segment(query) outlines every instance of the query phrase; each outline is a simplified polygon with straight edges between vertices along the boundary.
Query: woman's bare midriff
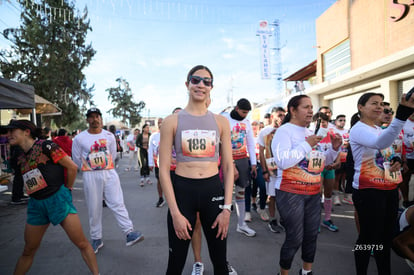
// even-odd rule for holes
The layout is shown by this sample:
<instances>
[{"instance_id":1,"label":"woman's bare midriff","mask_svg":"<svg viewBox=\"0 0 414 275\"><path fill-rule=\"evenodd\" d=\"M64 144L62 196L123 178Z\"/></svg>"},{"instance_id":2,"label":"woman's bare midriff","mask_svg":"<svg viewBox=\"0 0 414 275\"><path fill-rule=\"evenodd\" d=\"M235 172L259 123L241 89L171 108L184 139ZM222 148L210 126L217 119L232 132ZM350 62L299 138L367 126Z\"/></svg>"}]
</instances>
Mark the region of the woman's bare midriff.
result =
<instances>
[{"instance_id":1,"label":"woman's bare midriff","mask_svg":"<svg viewBox=\"0 0 414 275\"><path fill-rule=\"evenodd\" d=\"M175 173L180 176L188 178L192 178L197 179L207 178L215 175L218 174L218 166L217 162L181 162L177 164L175 172Z\"/></svg>"}]
</instances>

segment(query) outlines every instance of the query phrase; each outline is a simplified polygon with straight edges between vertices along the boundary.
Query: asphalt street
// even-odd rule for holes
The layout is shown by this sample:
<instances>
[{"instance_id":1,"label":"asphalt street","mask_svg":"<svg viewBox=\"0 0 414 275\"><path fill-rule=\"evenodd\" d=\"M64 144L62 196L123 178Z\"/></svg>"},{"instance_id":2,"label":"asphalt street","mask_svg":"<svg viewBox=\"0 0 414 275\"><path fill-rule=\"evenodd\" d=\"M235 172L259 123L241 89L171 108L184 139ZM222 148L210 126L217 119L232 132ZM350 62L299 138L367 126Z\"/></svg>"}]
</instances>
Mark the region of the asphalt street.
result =
<instances>
[{"instance_id":1,"label":"asphalt street","mask_svg":"<svg viewBox=\"0 0 414 275\"><path fill-rule=\"evenodd\" d=\"M118 170L124 194L125 203L135 227L144 234L145 240L131 247L126 247L125 239L110 210L106 207L103 212L103 238L104 246L97 255L101 275L144 274L142 275L165 274L168 257L168 248L166 219L167 215L167 205L156 209L155 204L158 199L154 175L150 174L154 184L139 187L139 171L124 171L128 161L127 155L120 161ZM236 232L236 214L232 212L228 245L228 259L240 275L277 274L280 248L284 240L284 233L276 234L269 231L265 222L261 221L257 213L253 212L251 226L257 233L256 237L247 237ZM333 233L322 227L318 239L317 253L313 269L315 275L346 275L355 274L354 262L352 249L357 236L353 215L353 207L348 205L334 206L333 219L340 232ZM37 253L29 274L54 274L58 275L73 274L90 274L78 250L70 241L60 226L50 226ZM24 228L26 216L26 205L10 206L10 192L2 192L0 196L0 275L13 274L15 264L24 246ZM81 177L78 175L73 194L73 199L83 226L84 231L89 239L89 227ZM403 259L392 253L392 273L398 275L414 274ZM203 239L202 257L205 264L205 275L213 275L206 243ZM292 274L296 275L301 267L300 251L298 251L292 266ZM191 274L193 256L190 247L185 268L183 274ZM374 258L371 258L368 274L377 274Z\"/></svg>"}]
</instances>

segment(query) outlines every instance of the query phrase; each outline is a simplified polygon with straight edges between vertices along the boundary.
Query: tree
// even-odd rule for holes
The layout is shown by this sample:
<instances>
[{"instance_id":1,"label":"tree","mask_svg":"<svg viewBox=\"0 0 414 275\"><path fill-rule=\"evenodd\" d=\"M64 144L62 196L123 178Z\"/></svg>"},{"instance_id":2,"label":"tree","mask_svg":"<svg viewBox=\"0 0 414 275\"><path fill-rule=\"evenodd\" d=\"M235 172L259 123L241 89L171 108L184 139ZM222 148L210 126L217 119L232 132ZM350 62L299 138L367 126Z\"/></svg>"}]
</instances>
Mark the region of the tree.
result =
<instances>
[{"instance_id":1,"label":"tree","mask_svg":"<svg viewBox=\"0 0 414 275\"><path fill-rule=\"evenodd\" d=\"M92 93L94 87L87 87L86 78L82 71L89 65L91 60L96 53L91 44L87 45L85 40L88 31L92 30L90 23L87 19L87 10L86 6L82 15L75 15L75 5L67 0L44 0L38 1L33 0L29 1L19 1L22 8L21 17L21 27L13 29L7 29L3 31L4 36L13 43L11 49L0 51L0 71L4 77L34 86L36 93L62 108L62 116L52 117L57 126L67 125L82 118L81 114L85 112L85 104L92 104Z\"/></svg>"},{"instance_id":2,"label":"tree","mask_svg":"<svg viewBox=\"0 0 414 275\"><path fill-rule=\"evenodd\" d=\"M124 79L120 77L115 80L118 82L118 87L114 88L109 88L105 90L109 93L108 98L111 102L117 106L107 111L115 117L121 118L123 123L127 123L127 120L129 120L129 126L132 127L135 125L140 123L141 119L140 113L143 108L145 108L145 102L141 101L138 103L134 102L132 93L128 82Z\"/></svg>"}]
</instances>

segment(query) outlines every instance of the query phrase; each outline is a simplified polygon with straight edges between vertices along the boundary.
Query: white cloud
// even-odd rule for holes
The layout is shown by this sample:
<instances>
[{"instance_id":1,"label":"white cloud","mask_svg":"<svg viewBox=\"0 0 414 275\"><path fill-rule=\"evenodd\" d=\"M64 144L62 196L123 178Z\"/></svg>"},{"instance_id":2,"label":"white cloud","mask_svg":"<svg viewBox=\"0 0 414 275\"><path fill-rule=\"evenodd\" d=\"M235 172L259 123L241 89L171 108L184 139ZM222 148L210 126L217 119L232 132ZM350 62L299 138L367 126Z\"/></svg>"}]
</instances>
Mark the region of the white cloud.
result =
<instances>
[{"instance_id":1,"label":"white cloud","mask_svg":"<svg viewBox=\"0 0 414 275\"><path fill-rule=\"evenodd\" d=\"M235 58L235 55L230 53L226 53L222 54L222 57L225 59L231 59Z\"/></svg>"},{"instance_id":2,"label":"white cloud","mask_svg":"<svg viewBox=\"0 0 414 275\"><path fill-rule=\"evenodd\" d=\"M234 39L226 37L224 38L222 38L222 40L225 44L228 49L233 49L235 44Z\"/></svg>"}]
</instances>

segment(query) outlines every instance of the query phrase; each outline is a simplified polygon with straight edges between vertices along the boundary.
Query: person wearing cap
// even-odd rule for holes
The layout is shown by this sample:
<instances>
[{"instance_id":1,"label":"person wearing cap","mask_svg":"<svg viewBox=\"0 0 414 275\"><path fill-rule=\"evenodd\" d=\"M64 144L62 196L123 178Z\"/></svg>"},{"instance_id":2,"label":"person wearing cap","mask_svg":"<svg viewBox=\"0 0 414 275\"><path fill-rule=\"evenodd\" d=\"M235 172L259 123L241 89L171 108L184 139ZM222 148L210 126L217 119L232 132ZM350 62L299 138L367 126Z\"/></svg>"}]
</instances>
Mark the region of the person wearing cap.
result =
<instances>
[{"instance_id":1,"label":"person wearing cap","mask_svg":"<svg viewBox=\"0 0 414 275\"><path fill-rule=\"evenodd\" d=\"M102 128L102 116L101 111L97 108L92 108L87 111L86 115L89 128L83 131L76 136L73 141L72 152L72 158L81 170L84 184L84 191L89 217L90 233L94 252L97 253L99 249L103 247L102 234L102 202L105 198L106 205L113 213L121 229L126 236L126 245L131 246L140 241L144 238L141 232L134 230L133 224L129 217L129 215L125 205L119 177L116 171L114 162L117 153L115 136L112 133Z\"/></svg>"},{"instance_id":2,"label":"person wearing cap","mask_svg":"<svg viewBox=\"0 0 414 275\"><path fill-rule=\"evenodd\" d=\"M20 169L27 194L30 196L27 209L27 219L25 229L25 244L23 252L19 258L15 268L14 274L26 274L30 268L33 262L35 254L47 229L51 223L54 225L60 224L63 228L71 241L78 247L81 252L82 256L90 271L94 274L99 274L96 258L92 248L84 234L77 211L72 202L72 197L71 190L74 184L77 173L77 167L63 150L56 144L48 140L37 139L41 134L41 129L36 127L33 123L28 120L12 120L7 127L8 129L8 137L10 145L21 147L22 151L17 157L17 165ZM63 168L68 170L68 180L65 187Z\"/></svg>"},{"instance_id":3,"label":"person wearing cap","mask_svg":"<svg viewBox=\"0 0 414 275\"><path fill-rule=\"evenodd\" d=\"M239 177L235 182L235 188L236 210L238 218L237 232L244 234L249 237L254 237L257 233L247 225L245 221L245 188L251 184L251 178L256 178L257 174L256 169L257 161L256 163L255 142L251 126L251 122L246 118L251 109L251 104L247 99L243 98L237 102L236 107L229 113L224 113L223 116L227 118L230 124L232 148L232 154L234 162L239 173Z\"/></svg>"}]
</instances>

